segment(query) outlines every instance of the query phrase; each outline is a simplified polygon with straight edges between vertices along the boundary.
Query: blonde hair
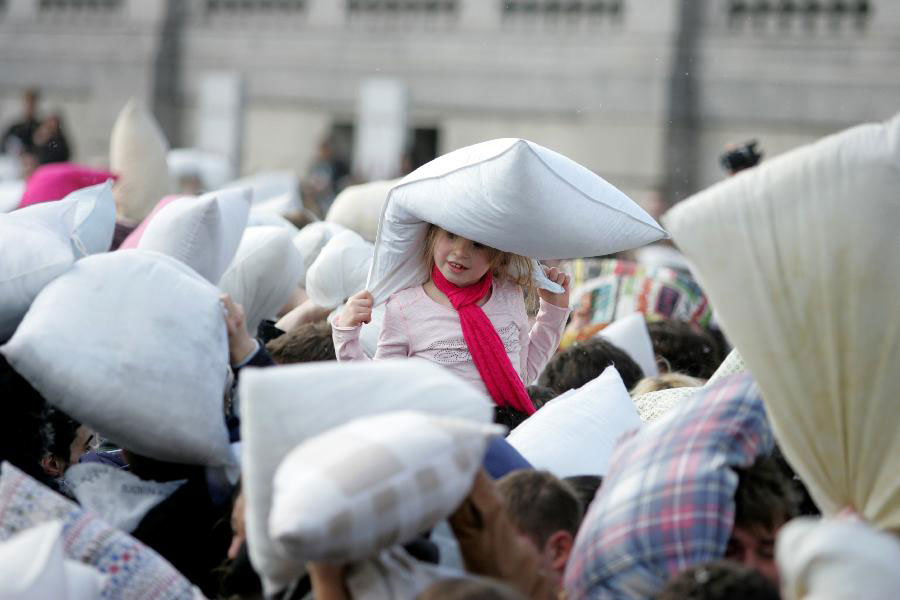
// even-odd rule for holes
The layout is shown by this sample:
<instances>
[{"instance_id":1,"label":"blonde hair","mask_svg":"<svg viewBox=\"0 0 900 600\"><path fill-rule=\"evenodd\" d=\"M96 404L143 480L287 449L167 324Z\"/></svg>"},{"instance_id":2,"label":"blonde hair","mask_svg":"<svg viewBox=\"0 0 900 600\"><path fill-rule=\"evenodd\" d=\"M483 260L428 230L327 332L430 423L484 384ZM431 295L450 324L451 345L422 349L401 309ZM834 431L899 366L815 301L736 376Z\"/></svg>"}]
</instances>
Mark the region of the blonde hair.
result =
<instances>
[{"instance_id":1,"label":"blonde hair","mask_svg":"<svg viewBox=\"0 0 900 600\"><path fill-rule=\"evenodd\" d=\"M704 384L706 380L700 379L676 372L671 372L652 377L644 378L634 386L630 394L634 398L647 393L675 388L690 387L698 387Z\"/></svg>"},{"instance_id":2,"label":"blonde hair","mask_svg":"<svg viewBox=\"0 0 900 600\"><path fill-rule=\"evenodd\" d=\"M509 282L521 287L525 295L526 306L530 307L536 303L537 291L533 278L533 261L526 257L508 252L504 252L485 245L484 247L488 253L489 268L495 280L503 282ZM434 263L434 250L437 234L442 228L430 223L426 236L423 251L424 264L429 267Z\"/></svg>"}]
</instances>

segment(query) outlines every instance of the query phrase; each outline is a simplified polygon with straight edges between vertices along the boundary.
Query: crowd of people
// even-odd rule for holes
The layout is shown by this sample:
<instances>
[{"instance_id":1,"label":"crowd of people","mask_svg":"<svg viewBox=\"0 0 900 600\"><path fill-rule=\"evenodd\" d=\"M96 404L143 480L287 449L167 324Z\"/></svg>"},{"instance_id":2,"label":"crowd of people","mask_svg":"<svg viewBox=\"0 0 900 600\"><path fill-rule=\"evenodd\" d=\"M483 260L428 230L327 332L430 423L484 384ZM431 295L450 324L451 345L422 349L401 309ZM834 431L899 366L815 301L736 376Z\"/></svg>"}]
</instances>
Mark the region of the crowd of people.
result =
<instances>
[{"instance_id":1,"label":"crowd of people","mask_svg":"<svg viewBox=\"0 0 900 600\"><path fill-rule=\"evenodd\" d=\"M900 339L893 299L900 290L900 170L900 120L859 126L751 168L673 208L658 222L612 184L561 154L523 139L492 140L446 154L390 185L345 189L323 222L301 214L302 204L270 203L266 185L242 182L193 196L173 196L162 133L146 108L129 103L116 125L108 172L81 166L46 148L46 137L32 105L25 119L7 132L3 145L64 164L32 173L18 208L0 216L0 386L6 414L0 422L0 598L414 598L438 600L545 598L773 599L900 598L900 419L892 386Z\"/></svg>"}]
</instances>

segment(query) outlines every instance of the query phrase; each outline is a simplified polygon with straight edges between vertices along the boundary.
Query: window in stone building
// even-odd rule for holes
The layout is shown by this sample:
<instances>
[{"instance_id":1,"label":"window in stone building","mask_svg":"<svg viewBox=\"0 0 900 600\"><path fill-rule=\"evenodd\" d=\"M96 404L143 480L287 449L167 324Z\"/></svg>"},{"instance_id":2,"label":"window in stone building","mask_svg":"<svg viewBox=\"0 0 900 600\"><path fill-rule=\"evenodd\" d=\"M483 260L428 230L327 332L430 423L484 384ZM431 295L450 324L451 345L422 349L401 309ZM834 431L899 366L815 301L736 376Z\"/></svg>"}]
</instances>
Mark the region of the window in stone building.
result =
<instances>
[{"instance_id":1,"label":"window in stone building","mask_svg":"<svg viewBox=\"0 0 900 600\"><path fill-rule=\"evenodd\" d=\"M624 0L501 0L500 4L504 21L509 24L524 23L544 23L577 26L586 24L609 23L616 24L622 21L624 10Z\"/></svg>"},{"instance_id":2,"label":"window in stone building","mask_svg":"<svg viewBox=\"0 0 900 600\"><path fill-rule=\"evenodd\" d=\"M249 12L290 13L303 12L306 8L307 0L206 0L206 9L208 13L245 13Z\"/></svg>"},{"instance_id":3,"label":"window in stone building","mask_svg":"<svg viewBox=\"0 0 900 600\"><path fill-rule=\"evenodd\" d=\"M121 9L124 0L40 0L38 7L41 12L64 11L93 11L100 12Z\"/></svg>"},{"instance_id":4,"label":"window in stone building","mask_svg":"<svg viewBox=\"0 0 900 600\"><path fill-rule=\"evenodd\" d=\"M346 12L348 23L352 25L373 26L388 28L397 27L421 26L425 28L432 28L455 24L459 13L459 0L345 0Z\"/></svg>"},{"instance_id":5,"label":"window in stone building","mask_svg":"<svg viewBox=\"0 0 900 600\"><path fill-rule=\"evenodd\" d=\"M780 33L787 31L830 31L835 32L847 29L864 29L867 25L871 11L870 0L724 0L729 28L736 30L770 31Z\"/></svg>"}]
</instances>

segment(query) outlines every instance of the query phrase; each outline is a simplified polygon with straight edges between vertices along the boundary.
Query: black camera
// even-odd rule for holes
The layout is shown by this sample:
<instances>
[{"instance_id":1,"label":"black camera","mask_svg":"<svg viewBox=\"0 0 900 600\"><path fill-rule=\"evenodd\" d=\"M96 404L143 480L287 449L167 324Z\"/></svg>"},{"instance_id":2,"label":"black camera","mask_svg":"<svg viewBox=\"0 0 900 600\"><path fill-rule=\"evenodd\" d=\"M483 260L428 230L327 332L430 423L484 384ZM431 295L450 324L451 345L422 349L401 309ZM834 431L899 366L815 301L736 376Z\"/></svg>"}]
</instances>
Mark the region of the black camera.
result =
<instances>
[{"instance_id":1,"label":"black camera","mask_svg":"<svg viewBox=\"0 0 900 600\"><path fill-rule=\"evenodd\" d=\"M758 164L763 156L762 152L757 150L757 140L751 140L740 146L730 148L720 156L720 162L724 169L733 175L741 171L752 167Z\"/></svg>"}]
</instances>

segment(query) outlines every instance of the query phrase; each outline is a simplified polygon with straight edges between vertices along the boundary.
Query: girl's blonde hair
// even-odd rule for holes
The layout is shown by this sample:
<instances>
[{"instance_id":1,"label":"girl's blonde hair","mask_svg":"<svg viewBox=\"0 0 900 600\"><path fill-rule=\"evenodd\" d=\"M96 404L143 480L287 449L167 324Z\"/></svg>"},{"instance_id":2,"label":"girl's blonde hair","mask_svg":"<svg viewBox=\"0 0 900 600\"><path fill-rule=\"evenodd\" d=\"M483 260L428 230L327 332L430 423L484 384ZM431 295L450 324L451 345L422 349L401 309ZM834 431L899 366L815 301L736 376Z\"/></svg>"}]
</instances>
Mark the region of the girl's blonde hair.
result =
<instances>
[{"instance_id":1,"label":"girl's blonde hair","mask_svg":"<svg viewBox=\"0 0 900 600\"><path fill-rule=\"evenodd\" d=\"M504 252L488 246L484 246L488 253L489 267L495 280L509 282L520 286L525 294L526 306L530 307L536 304L537 290L533 278L533 261L526 257L508 252ZM443 229L430 223L425 240L423 257L425 266L430 267L434 261L434 250L437 234Z\"/></svg>"}]
</instances>

